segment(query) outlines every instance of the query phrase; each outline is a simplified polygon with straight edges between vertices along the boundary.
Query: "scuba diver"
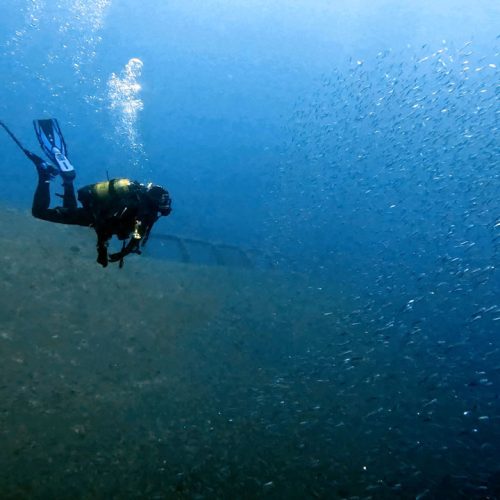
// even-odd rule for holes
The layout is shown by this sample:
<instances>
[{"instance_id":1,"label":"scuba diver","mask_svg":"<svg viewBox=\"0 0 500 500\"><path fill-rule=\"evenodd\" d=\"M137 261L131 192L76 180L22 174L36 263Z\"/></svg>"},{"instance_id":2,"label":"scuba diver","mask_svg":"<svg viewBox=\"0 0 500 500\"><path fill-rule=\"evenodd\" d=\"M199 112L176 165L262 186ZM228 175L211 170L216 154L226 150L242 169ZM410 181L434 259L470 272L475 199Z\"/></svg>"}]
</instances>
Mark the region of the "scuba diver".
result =
<instances>
[{"instance_id":1,"label":"scuba diver","mask_svg":"<svg viewBox=\"0 0 500 500\"><path fill-rule=\"evenodd\" d=\"M34 120L35 132L41 147L51 163L47 163L40 157L26 149L1 120L0 124L34 164L38 173L38 181L33 200L32 213L35 218L58 223L93 227L97 234L97 262L105 267L111 262L119 262L119 268L123 266L124 257L132 253L140 254L149 237L152 227L161 216L168 216L171 212L171 201L168 191L162 187L151 183L145 184L122 178L114 179L82 187L78 191L78 199L82 206L78 207L74 186L75 170L67 157L67 147L56 119ZM58 174L62 178L63 195L57 195L63 198L63 205L50 209L50 183ZM108 244L113 235L123 242L121 251L108 255Z\"/></svg>"}]
</instances>

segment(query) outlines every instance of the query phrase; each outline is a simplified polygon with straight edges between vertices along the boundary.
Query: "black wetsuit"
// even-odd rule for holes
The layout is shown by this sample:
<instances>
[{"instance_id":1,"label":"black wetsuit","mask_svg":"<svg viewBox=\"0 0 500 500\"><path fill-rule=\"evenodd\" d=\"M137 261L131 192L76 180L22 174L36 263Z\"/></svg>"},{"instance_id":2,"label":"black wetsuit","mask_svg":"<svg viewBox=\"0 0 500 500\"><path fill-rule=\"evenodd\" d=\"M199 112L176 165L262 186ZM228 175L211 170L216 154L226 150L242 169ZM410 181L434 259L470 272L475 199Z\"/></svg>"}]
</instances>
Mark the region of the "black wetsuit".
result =
<instances>
[{"instance_id":1,"label":"black wetsuit","mask_svg":"<svg viewBox=\"0 0 500 500\"><path fill-rule=\"evenodd\" d=\"M58 223L93 227L97 234L97 249L98 255L97 262L106 267L109 262L120 262L120 268L123 263L123 258L130 253L140 253L140 244L144 245L149 235L150 230L158 218L156 209L145 196L140 198L138 203L127 206L118 211L110 213L104 210L98 211L78 206L72 181L67 181L63 183L64 190L62 207L49 208L50 204L50 177L46 172L42 171L37 167L39 174L38 184L34 196L32 208L32 213L34 217L48 221ZM131 236L130 242L124 243L121 251L108 256L107 248L109 239L114 235L124 241Z\"/></svg>"},{"instance_id":2,"label":"black wetsuit","mask_svg":"<svg viewBox=\"0 0 500 500\"><path fill-rule=\"evenodd\" d=\"M53 222L72 225L89 226L94 226L94 217L91 211L82 207L78 207L74 187L72 182L64 183L63 206L50 209L50 182L41 175L39 175L38 185L35 191L32 207L32 215L37 218Z\"/></svg>"}]
</instances>

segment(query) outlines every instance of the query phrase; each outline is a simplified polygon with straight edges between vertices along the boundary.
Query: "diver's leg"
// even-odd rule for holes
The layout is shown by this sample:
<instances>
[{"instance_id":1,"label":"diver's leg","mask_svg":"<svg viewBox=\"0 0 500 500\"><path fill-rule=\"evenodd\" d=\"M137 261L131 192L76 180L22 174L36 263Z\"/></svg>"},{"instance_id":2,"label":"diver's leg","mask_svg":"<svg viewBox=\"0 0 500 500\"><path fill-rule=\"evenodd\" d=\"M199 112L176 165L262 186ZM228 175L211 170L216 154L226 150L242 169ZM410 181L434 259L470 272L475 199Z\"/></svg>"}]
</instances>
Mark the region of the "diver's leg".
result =
<instances>
[{"instance_id":1,"label":"diver's leg","mask_svg":"<svg viewBox=\"0 0 500 500\"><path fill-rule=\"evenodd\" d=\"M64 181L63 184L64 193L63 196L63 208L76 209L77 207L77 201L74 187L72 181Z\"/></svg>"},{"instance_id":2,"label":"diver's leg","mask_svg":"<svg viewBox=\"0 0 500 500\"><path fill-rule=\"evenodd\" d=\"M41 175L39 175L39 179L34 195L32 207L32 215L37 218L44 218L43 216L48 209L50 204L50 180L46 179Z\"/></svg>"},{"instance_id":3,"label":"diver's leg","mask_svg":"<svg viewBox=\"0 0 500 500\"><path fill-rule=\"evenodd\" d=\"M64 194L62 195L63 201L63 207L49 208L50 204L50 182L53 178L53 174L37 166L39 177L33 200L32 209L32 215L37 218L52 222L75 225L82 225L86 226L92 223L91 213L88 213L85 209L77 207L77 203L72 181L63 183Z\"/></svg>"},{"instance_id":4,"label":"diver's leg","mask_svg":"<svg viewBox=\"0 0 500 500\"><path fill-rule=\"evenodd\" d=\"M48 164L41 158L34 153L30 153L29 157L36 167L38 175L38 183L34 195L32 207L32 213L35 218L44 218L44 215L48 209L50 204L50 181L54 178L58 171L52 165Z\"/></svg>"},{"instance_id":5,"label":"diver's leg","mask_svg":"<svg viewBox=\"0 0 500 500\"><path fill-rule=\"evenodd\" d=\"M48 221L53 222L74 225L88 226L94 224L93 216L91 212L83 208L78 208L72 180L63 178L63 207L49 208L50 202L50 182L59 172L59 170L43 161L40 157L31 153L30 158L36 166L38 174L38 184L34 196L32 207L32 215L37 218Z\"/></svg>"}]
</instances>

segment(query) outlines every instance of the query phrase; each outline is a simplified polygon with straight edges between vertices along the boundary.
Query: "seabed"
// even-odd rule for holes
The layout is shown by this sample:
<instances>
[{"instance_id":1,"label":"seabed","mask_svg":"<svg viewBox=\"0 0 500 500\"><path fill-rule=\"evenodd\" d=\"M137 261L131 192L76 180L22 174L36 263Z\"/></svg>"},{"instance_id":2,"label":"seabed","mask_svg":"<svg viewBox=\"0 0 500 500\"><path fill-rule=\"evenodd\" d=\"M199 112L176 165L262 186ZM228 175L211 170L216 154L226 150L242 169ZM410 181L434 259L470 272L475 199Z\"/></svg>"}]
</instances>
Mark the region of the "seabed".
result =
<instances>
[{"instance_id":1,"label":"seabed","mask_svg":"<svg viewBox=\"0 0 500 500\"><path fill-rule=\"evenodd\" d=\"M495 440L465 432L457 439L461 414L470 404L450 395L450 385L470 392L459 370L447 376L446 383L439 385L439 367L427 365L424 348L408 348L401 356L401 343L376 335L351 314L354 308L341 287L321 291L303 275L184 264L139 256L128 257L122 270L115 265L104 269L95 263L95 234L87 228L68 227L35 220L29 214L5 208L1 214L0 344L2 359L0 395L0 497L5 498L361 498L404 498L449 492L463 483L460 474L474 469L479 473L494 470ZM482 450L482 464L477 464L477 450Z\"/></svg>"}]
</instances>

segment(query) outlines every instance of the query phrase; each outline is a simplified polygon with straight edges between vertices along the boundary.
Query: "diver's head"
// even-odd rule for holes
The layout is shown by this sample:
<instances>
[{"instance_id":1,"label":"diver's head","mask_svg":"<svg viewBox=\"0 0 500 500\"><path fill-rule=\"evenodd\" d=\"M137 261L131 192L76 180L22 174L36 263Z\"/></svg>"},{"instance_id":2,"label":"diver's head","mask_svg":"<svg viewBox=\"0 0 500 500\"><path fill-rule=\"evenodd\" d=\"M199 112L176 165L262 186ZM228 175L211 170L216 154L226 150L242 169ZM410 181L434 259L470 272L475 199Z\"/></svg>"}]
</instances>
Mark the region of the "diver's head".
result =
<instances>
[{"instance_id":1,"label":"diver's head","mask_svg":"<svg viewBox=\"0 0 500 500\"><path fill-rule=\"evenodd\" d=\"M149 183L146 187L146 195L148 199L155 208L162 216L168 216L171 212L171 200L168 191L163 188L163 187Z\"/></svg>"}]
</instances>

